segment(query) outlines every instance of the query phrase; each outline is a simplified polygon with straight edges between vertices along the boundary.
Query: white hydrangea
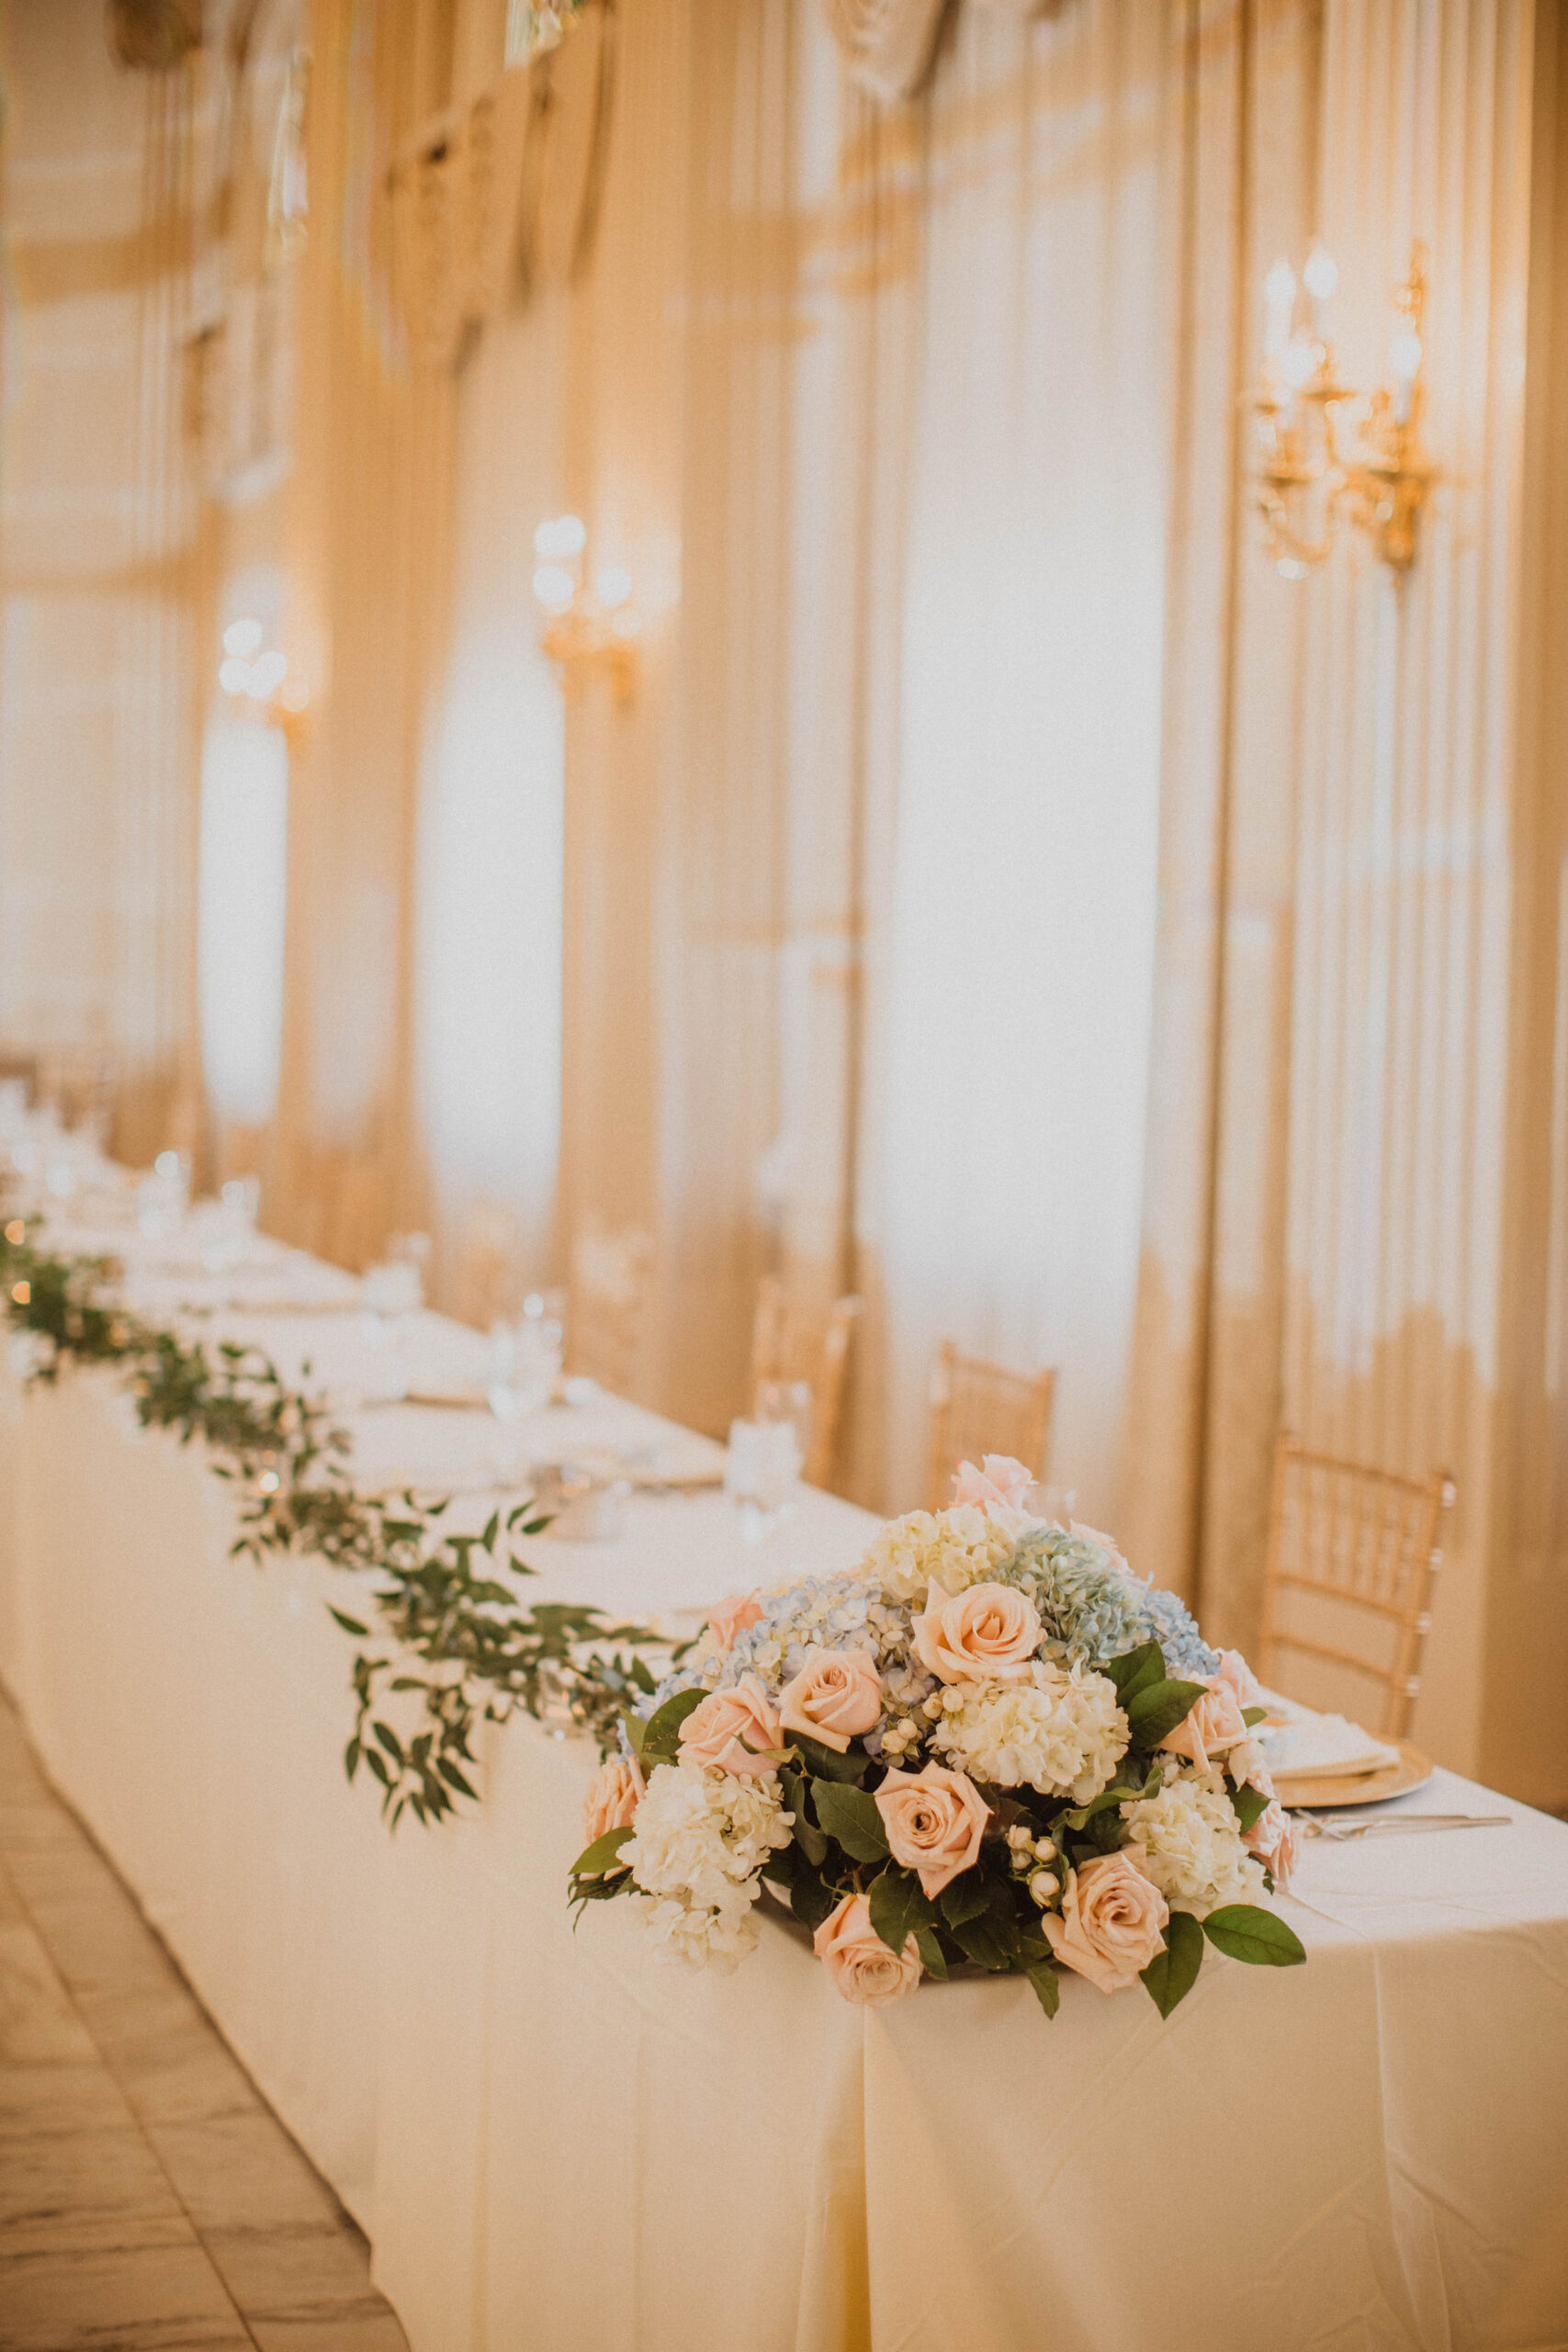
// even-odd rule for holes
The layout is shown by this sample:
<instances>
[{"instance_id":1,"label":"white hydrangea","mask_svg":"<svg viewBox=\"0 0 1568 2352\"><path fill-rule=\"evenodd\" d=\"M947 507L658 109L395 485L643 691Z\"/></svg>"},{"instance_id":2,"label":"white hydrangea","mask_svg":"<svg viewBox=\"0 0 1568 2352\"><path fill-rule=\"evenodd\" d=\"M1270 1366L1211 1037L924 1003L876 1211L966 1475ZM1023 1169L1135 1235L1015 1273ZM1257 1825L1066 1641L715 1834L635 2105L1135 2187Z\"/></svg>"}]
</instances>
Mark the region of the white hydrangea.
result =
<instances>
[{"instance_id":1,"label":"white hydrangea","mask_svg":"<svg viewBox=\"0 0 1568 2352\"><path fill-rule=\"evenodd\" d=\"M1005 1788L1027 1784L1044 1795L1068 1795L1076 1804L1086 1804L1109 1784L1129 1744L1129 1729L1113 1684L1105 1677L1077 1666L1067 1671L1049 1660L1036 1659L1028 1682L958 1684L943 1695L941 1713L931 1726L930 1744L953 1767L979 1781Z\"/></svg>"},{"instance_id":2,"label":"white hydrangea","mask_svg":"<svg viewBox=\"0 0 1568 2352\"><path fill-rule=\"evenodd\" d=\"M760 1935L751 1907L755 1888L750 1894L716 1906L695 1906L674 1897L632 1897L632 1904L653 1944L655 1958L696 1968L713 1966L722 1973L728 1973L755 1949Z\"/></svg>"},{"instance_id":3,"label":"white hydrangea","mask_svg":"<svg viewBox=\"0 0 1568 2352\"><path fill-rule=\"evenodd\" d=\"M1145 1849L1145 1871L1173 1907L1201 1916L1224 1904L1254 1902L1263 1890L1262 1867L1246 1849L1236 1815L1227 1795L1201 1778L1185 1774L1168 1781L1154 1796L1134 1801L1120 1808L1133 1839Z\"/></svg>"},{"instance_id":4,"label":"white hydrangea","mask_svg":"<svg viewBox=\"0 0 1568 2352\"><path fill-rule=\"evenodd\" d=\"M935 1514L919 1510L887 1522L874 1540L854 1573L879 1585L886 1598L902 1602L922 1602L932 1581L953 1595L990 1576L1012 1553L1022 1532L1032 1523L1025 1513L997 1508L990 1510L962 1504Z\"/></svg>"},{"instance_id":5,"label":"white hydrangea","mask_svg":"<svg viewBox=\"0 0 1568 2352\"><path fill-rule=\"evenodd\" d=\"M644 1920L666 1957L729 1968L755 1946L757 1931L749 1913L760 1892L758 1874L770 1851L789 1845L793 1816L783 1809L781 1784L774 1773L747 1779L718 1770L660 1765L654 1770L620 1858L631 1867L634 1883L652 1901L640 1906Z\"/></svg>"}]
</instances>

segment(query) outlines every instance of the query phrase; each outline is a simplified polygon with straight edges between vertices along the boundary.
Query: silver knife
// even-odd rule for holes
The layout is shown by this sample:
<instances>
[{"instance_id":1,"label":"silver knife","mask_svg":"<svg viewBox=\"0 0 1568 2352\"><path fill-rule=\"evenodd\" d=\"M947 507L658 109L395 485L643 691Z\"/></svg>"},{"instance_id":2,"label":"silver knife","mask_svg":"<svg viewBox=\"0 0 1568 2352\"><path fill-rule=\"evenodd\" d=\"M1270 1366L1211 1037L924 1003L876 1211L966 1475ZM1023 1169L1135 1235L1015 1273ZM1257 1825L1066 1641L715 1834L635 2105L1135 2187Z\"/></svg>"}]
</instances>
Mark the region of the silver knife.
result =
<instances>
[{"instance_id":1,"label":"silver knife","mask_svg":"<svg viewBox=\"0 0 1568 2352\"><path fill-rule=\"evenodd\" d=\"M1484 1826L1510 1826L1513 1816L1504 1815L1414 1814L1381 1816L1363 1820L1342 1816L1324 1820L1316 1817L1300 1822L1303 1834L1310 1838L1319 1837L1340 1842L1377 1835L1402 1834Z\"/></svg>"}]
</instances>

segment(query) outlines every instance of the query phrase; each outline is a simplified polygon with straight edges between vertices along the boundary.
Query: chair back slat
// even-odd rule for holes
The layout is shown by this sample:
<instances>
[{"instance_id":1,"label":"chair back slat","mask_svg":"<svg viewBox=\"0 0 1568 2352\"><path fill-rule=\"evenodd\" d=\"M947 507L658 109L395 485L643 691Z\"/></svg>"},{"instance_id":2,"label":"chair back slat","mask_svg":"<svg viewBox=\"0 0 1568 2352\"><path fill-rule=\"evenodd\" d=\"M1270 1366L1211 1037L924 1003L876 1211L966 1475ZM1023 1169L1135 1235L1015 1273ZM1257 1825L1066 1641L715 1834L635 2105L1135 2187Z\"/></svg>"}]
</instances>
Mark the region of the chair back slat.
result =
<instances>
[{"instance_id":1,"label":"chair back slat","mask_svg":"<svg viewBox=\"0 0 1568 2352\"><path fill-rule=\"evenodd\" d=\"M614 1394L631 1395L637 1372L654 1264L654 1247L651 1236L633 1227L611 1231L592 1227L578 1234L571 1250L569 1312L565 1341L570 1371L589 1375Z\"/></svg>"},{"instance_id":2,"label":"chair back slat","mask_svg":"<svg viewBox=\"0 0 1568 2352\"><path fill-rule=\"evenodd\" d=\"M938 1511L951 1500L953 1478L962 1460L978 1463L987 1453L1009 1455L1025 1464L1040 1479L1044 1474L1056 1374L1054 1367L1028 1374L961 1352L952 1340L938 1347L931 1375L926 1508Z\"/></svg>"},{"instance_id":3,"label":"chair back slat","mask_svg":"<svg viewBox=\"0 0 1568 2352\"><path fill-rule=\"evenodd\" d=\"M1258 1669L1267 1685L1315 1704L1322 1693L1303 1687L1299 1661L1312 1659L1350 1670L1378 1694L1381 1737L1404 1737L1413 1715L1440 1555L1441 1518L1455 1499L1453 1483L1445 1471L1420 1479L1303 1447L1287 1431L1277 1442L1264 1587L1264 1615Z\"/></svg>"},{"instance_id":4,"label":"chair back slat","mask_svg":"<svg viewBox=\"0 0 1568 2352\"><path fill-rule=\"evenodd\" d=\"M513 1321L521 1313L525 1292L524 1229L516 1212L502 1204L481 1198L469 1204L458 1245L456 1286L456 1311L459 1319L487 1331L498 1321Z\"/></svg>"},{"instance_id":5,"label":"chair back slat","mask_svg":"<svg viewBox=\"0 0 1568 2352\"><path fill-rule=\"evenodd\" d=\"M803 1475L807 1484L825 1487L830 1483L836 1456L845 1394L849 1351L854 1325L863 1309L863 1299L852 1294L839 1297L824 1313L814 1314L791 1295L779 1278L769 1275L760 1283L753 1328L751 1378L753 1402L765 1383L805 1381L812 1391L811 1440Z\"/></svg>"}]
</instances>

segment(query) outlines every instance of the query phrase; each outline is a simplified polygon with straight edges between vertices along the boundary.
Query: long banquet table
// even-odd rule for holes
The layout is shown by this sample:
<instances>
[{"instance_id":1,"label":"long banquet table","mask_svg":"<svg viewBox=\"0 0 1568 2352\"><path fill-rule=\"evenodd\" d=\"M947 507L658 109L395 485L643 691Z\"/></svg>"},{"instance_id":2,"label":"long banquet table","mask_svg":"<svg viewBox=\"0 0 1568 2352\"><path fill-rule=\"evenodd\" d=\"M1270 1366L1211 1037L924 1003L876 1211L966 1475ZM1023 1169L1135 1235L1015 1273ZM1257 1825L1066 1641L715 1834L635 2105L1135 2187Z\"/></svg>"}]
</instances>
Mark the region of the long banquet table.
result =
<instances>
[{"instance_id":1,"label":"long banquet table","mask_svg":"<svg viewBox=\"0 0 1568 2352\"><path fill-rule=\"evenodd\" d=\"M1139 1993L1110 2000L1072 1981L1050 2025L1021 1982L955 1982L874 2012L842 2004L789 1921L765 1917L760 1951L731 1977L656 1966L623 1905L591 1909L574 1935L562 1894L594 1751L522 1719L484 1733L481 1805L437 1831L384 1828L371 1788L344 1780L349 1645L323 1605L356 1606L354 1580L310 1559L230 1560L235 1504L196 1450L140 1429L114 1374L84 1372L25 1392L14 1370L0 1384L0 1666L49 1772L107 1850L262 2090L361 2223L414 2351L873 2352L1280 2352L1292 2347L1545 2352L1568 2341L1568 1827L1442 1772L1416 1808L1508 1812L1510 1828L1311 1849L1287 1909L1310 1964L1282 1974L1210 1958L1195 1992L1165 2026ZM617 1542L534 1541L539 1590L689 1628L699 1608L747 1579L852 1562L873 1522L844 1502L812 1493L766 1546L748 1549L721 1494L636 1496ZM403 1404L352 1414L356 1476L478 1490L490 1476L495 1432L484 1416ZM216 1312L200 1328L265 1346L331 1387L363 1375L364 1336L320 1269L321 1313ZM628 1404L607 1398L539 1417L532 1454L701 1443ZM423 1381L476 1375L483 1342L427 1315L407 1342ZM468 1490L452 1507L478 1526L496 1498Z\"/></svg>"}]
</instances>

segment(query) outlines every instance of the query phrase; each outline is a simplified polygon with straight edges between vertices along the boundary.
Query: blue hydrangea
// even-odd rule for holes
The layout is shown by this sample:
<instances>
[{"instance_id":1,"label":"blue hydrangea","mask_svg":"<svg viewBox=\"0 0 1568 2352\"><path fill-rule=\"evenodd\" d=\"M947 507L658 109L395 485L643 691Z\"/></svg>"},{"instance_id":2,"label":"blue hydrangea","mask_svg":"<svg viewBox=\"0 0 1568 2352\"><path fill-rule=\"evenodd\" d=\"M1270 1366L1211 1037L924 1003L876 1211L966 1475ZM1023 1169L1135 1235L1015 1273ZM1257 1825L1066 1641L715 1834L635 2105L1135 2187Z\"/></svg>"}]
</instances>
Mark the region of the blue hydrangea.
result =
<instances>
[{"instance_id":1,"label":"blue hydrangea","mask_svg":"<svg viewBox=\"0 0 1568 2352\"><path fill-rule=\"evenodd\" d=\"M718 1663L690 1658L663 1680L643 1711L649 1714L673 1694L688 1689L729 1689L746 1673L755 1673L774 1695L805 1666L808 1650L866 1650L874 1654L886 1670L905 1658L911 1645L911 1611L906 1607L886 1601L877 1584L836 1575L804 1577L786 1590L760 1596L761 1615L755 1624L738 1634L728 1654Z\"/></svg>"},{"instance_id":2,"label":"blue hydrangea","mask_svg":"<svg viewBox=\"0 0 1568 2352\"><path fill-rule=\"evenodd\" d=\"M884 1677L888 1708L893 1716L917 1708L935 1683L914 1655L911 1606L886 1600L874 1580L841 1576L807 1576L784 1590L760 1596L761 1615L721 1660L694 1654L668 1674L640 1710L646 1717L680 1690L728 1689L748 1673L756 1674L773 1697L803 1668L810 1649L868 1650L875 1656ZM1045 1654L1069 1665L1098 1666L1156 1637L1171 1674L1198 1678L1215 1674L1220 1661L1177 1596L1143 1585L1089 1538L1050 1525L1030 1529L994 1574L995 1580L1017 1587L1031 1598L1043 1622ZM884 1724L865 1741L871 1753L879 1753Z\"/></svg>"},{"instance_id":3,"label":"blue hydrangea","mask_svg":"<svg viewBox=\"0 0 1568 2352\"><path fill-rule=\"evenodd\" d=\"M1067 1664L1100 1665L1152 1638L1158 1638L1170 1673L1195 1677L1214 1674L1219 1656L1204 1642L1190 1612L1175 1595L1145 1586L1087 1537L1050 1526L1030 1529L1009 1559L994 1572L996 1581L1021 1589L1034 1603L1045 1632L1045 1652Z\"/></svg>"}]
</instances>

